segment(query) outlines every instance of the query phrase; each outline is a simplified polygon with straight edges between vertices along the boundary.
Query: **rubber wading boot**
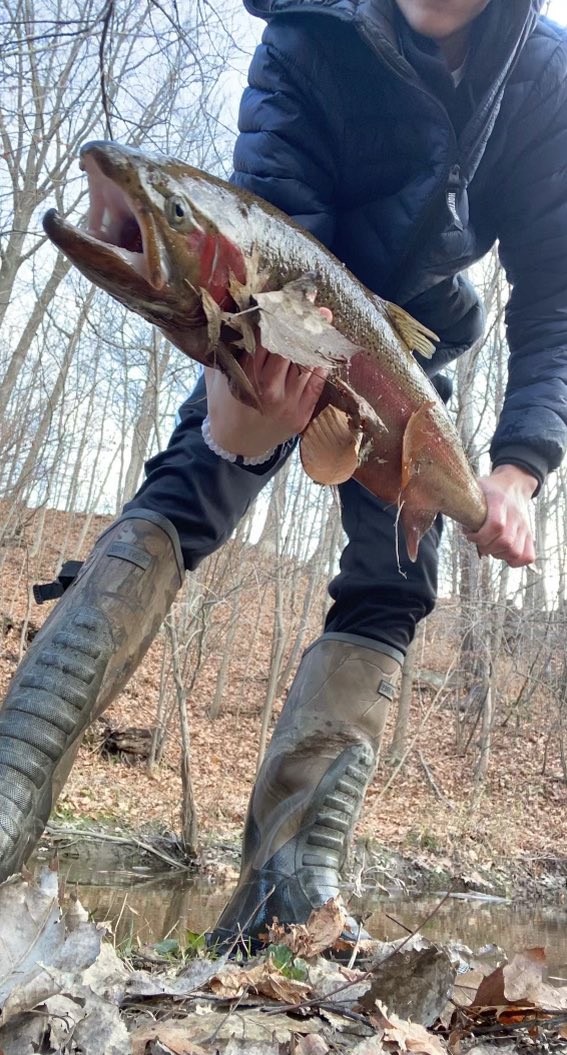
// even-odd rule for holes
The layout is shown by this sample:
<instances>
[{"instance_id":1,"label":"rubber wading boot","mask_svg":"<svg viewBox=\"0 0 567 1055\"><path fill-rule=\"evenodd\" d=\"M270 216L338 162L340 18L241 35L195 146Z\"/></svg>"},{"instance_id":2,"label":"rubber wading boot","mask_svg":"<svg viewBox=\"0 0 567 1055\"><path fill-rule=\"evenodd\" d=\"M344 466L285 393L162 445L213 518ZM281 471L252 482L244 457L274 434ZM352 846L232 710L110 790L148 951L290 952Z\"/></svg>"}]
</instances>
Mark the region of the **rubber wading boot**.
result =
<instances>
[{"instance_id":1,"label":"rubber wading boot","mask_svg":"<svg viewBox=\"0 0 567 1055\"><path fill-rule=\"evenodd\" d=\"M365 638L344 634L325 634L305 652L253 789L244 832L241 871L236 889L210 936L210 945L255 947L275 916L283 924L306 922L311 912L339 893L340 875L368 784L376 766L381 737L403 658L398 651ZM367 935L350 916L343 936L350 942Z\"/></svg>"},{"instance_id":2,"label":"rubber wading boot","mask_svg":"<svg viewBox=\"0 0 567 1055\"><path fill-rule=\"evenodd\" d=\"M36 844L74 760L84 730L120 692L150 646L183 581L183 564L177 531L168 519L150 510L132 510L122 516L98 539L93 551L33 641L15 675L0 713L0 881L20 869Z\"/></svg>"}]
</instances>

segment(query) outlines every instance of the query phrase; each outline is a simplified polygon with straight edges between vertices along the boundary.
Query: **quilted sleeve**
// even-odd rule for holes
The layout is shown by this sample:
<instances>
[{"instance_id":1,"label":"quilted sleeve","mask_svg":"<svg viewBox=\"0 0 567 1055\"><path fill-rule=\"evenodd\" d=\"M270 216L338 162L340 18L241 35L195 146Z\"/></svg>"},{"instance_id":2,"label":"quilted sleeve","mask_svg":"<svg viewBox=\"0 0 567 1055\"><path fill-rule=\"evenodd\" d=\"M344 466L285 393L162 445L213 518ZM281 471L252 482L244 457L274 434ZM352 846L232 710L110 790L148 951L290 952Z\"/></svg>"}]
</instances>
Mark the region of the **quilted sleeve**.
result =
<instances>
[{"instance_id":1,"label":"quilted sleeve","mask_svg":"<svg viewBox=\"0 0 567 1055\"><path fill-rule=\"evenodd\" d=\"M559 466L567 446L567 43L564 37L534 84L508 143L518 145L507 159L505 180L498 192L500 256L513 290L507 306L506 319L510 352L508 382L501 416L490 448L493 465L512 462L530 470L541 482L547 473Z\"/></svg>"}]
</instances>

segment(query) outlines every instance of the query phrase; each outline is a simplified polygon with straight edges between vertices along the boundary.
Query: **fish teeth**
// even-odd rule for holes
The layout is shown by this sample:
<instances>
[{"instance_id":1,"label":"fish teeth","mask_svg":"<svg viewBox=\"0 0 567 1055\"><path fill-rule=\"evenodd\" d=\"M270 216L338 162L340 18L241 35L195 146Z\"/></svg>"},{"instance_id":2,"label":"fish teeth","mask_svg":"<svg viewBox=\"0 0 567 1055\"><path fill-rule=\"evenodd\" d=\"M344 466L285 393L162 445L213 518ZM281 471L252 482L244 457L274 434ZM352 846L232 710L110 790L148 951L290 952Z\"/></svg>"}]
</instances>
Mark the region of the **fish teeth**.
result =
<instances>
[{"instance_id":1,"label":"fish teeth","mask_svg":"<svg viewBox=\"0 0 567 1055\"><path fill-rule=\"evenodd\" d=\"M105 204L102 216L99 222L99 229L102 235L108 233L111 229L113 221L112 214L109 209Z\"/></svg>"}]
</instances>

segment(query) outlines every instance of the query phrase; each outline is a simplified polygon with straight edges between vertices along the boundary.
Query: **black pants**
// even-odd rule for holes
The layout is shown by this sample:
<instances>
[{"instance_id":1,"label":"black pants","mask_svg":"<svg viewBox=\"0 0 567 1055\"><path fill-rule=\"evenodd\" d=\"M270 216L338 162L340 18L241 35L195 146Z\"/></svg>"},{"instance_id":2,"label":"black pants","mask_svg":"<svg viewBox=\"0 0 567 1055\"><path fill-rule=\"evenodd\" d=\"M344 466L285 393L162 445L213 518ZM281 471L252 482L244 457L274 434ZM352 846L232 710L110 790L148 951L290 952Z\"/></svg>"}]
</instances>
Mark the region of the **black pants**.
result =
<instances>
[{"instance_id":1,"label":"black pants","mask_svg":"<svg viewBox=\"0 0 567 1055\"><path fill-rule=\"evenodd\" d=\"M404 653L413 637L417 622L433 609L437 589L437 552L441 531L441 516L422 540L415 565L408 560L401 526L398 535L398 555L396 551L396 508L388 507L352 480L340 486L342 517L348 543L341 557L340 572L330 585L329 590L333 603L326 619L325 631L355 634L380 641ZM202 439L200 426L206 414L206 393L202 376L194 391L180 409L180 423L175 430L166 449L147 462L145 481L126 509L149 508L166 516L177 528L187 570L191 570L226 541L259 492L280 468L285 458L267 467L243 468L222 459L209 450Z\"/></svg>"}]
</instances>

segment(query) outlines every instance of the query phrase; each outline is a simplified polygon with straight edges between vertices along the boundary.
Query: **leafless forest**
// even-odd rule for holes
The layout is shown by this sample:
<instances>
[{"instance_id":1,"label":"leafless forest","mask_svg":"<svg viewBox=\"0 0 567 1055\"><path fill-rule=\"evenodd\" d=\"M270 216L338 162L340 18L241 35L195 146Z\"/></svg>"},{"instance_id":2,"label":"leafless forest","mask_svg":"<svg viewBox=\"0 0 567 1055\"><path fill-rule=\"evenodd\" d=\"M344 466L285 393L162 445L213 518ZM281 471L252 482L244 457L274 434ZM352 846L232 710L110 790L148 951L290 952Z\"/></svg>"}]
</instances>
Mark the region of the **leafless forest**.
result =
<instances>
[{"instance_id":1,"label":"leafless forest","mask_svg":"<svg viewBox=\"0 0 567 1055\"><path fill-rule=\"evenodd\" d=\"M139 484L145 459L166 443L176 409L193 382L196 368L145 323L91 287L47 243L41 227L41 214L54 204L61 213L81 216L87 187L77 167L78 147L88 139L109 137L176 155L220 175L230 172L234 105L226 97L238 91L237 71L247 66L236 14L202 0L190 0L179 6L169 0L3 0L0 47L0 196L0 564L18 546L25 576L42 563L46 541L46 511L54 507L68 514L68 529L56 541L59 562L83 555L91 516L117 513ZM200 669L214 648L219 670L208 708L211 723L222 713L224 690L235 655L253 654L258 633L271 635L271 662L267 681L258 753L264 750L275 702L283 695L311 628L324 615L326 583L340 556L342 536L335 494L312 486L295 460L240 526L235 541L204 564L188 581L163 633L164 658L149 765L159 766L163 741L171 722L178 722L183 746L184 838L190 848L197 843L190 774L191 727L186 703ZM533 701L545 701L546 743L567 782L567 649L567 465L550 479L534 507L538 565L520 574L495 561L480 561L452 524L446 524L442 562L442 596L448 598L447 637L453 643L451 665L441 673L441 683L451 702L457 752L466 744L480 790L491 765L491 739L497 726L528 730ZM468 455L480 472L487 469L487 447L506 387L505 281L495 253L485 260L475 276L485 299L489 323L484 339L457 365L452 409ZM409 658L390 755L400 765L420 746L415 725L408 721L414 671L419 662L419 644ZM255 607L242 632L241 599L255 582ZM82 514L82 531L69 543L76 514ZM0 608L9 610L10 598L1 586Z\"/></svg>"}]
</instances>

